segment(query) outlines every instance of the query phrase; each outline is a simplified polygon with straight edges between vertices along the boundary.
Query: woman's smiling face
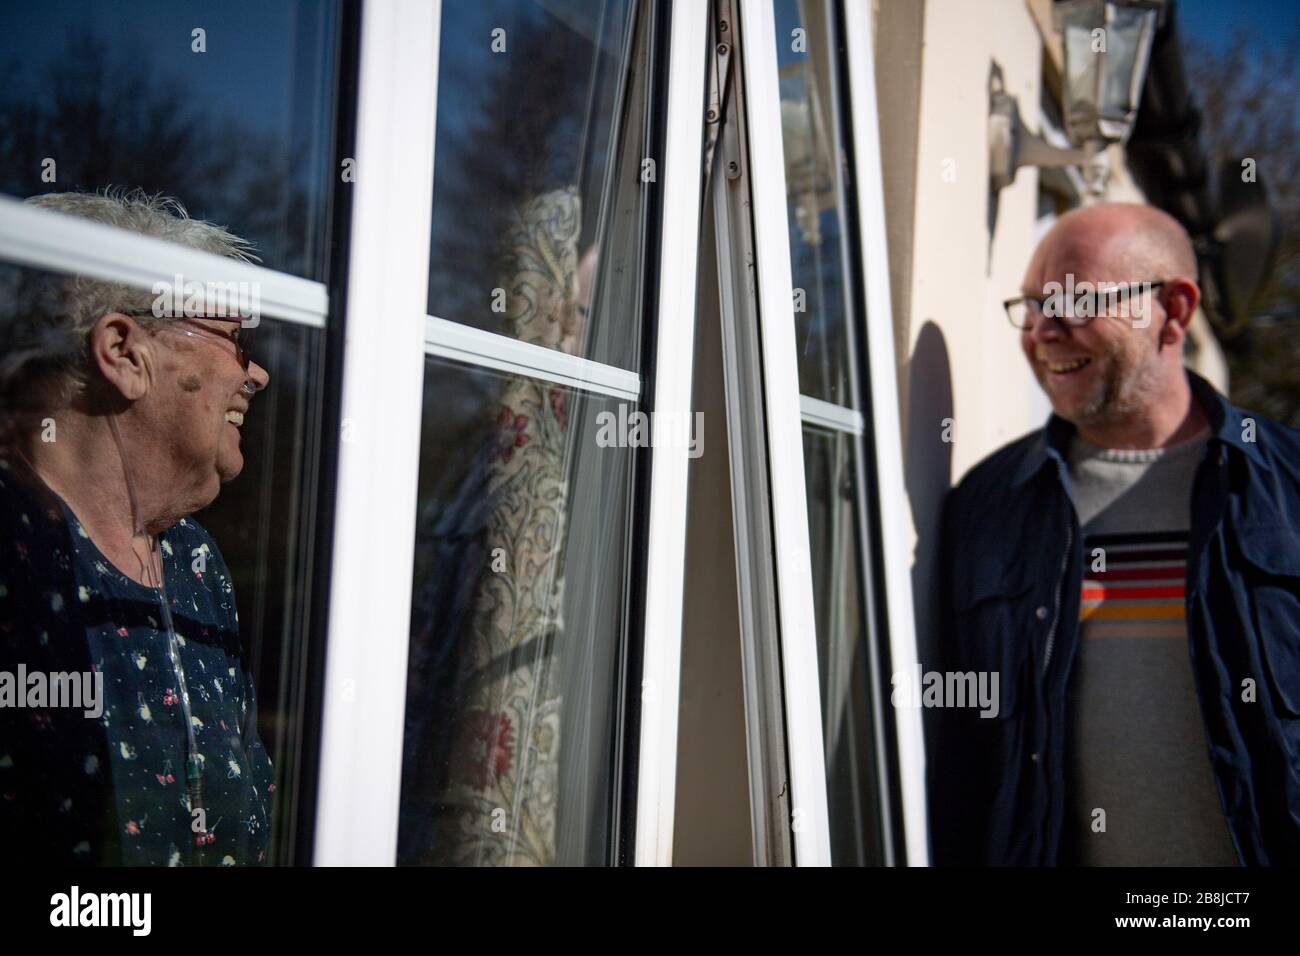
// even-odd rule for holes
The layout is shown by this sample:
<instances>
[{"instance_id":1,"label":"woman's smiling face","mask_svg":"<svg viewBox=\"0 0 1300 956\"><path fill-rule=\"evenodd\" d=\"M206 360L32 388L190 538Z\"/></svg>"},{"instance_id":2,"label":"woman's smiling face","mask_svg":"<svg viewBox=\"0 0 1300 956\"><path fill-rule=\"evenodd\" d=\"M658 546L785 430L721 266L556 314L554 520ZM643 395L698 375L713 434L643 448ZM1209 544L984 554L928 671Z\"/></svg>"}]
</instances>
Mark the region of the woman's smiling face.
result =
<instances>
[{"instance_id":1,"label":"woman's smiling face","mask_svg":"<svg viewBox=\"0 0 1300 956\"><path fill-rule=\"evenodd\" d=\"M222 484L235 478L243 469L240 430L254 394L267 386L270 376L254 361L244 368L234 339L238 326L230 321L215 319L165 319L143 331L147 350L147 381L132 411L147 446L142 452L196 510L215 500Z\"/></svg>"}]
</instances>

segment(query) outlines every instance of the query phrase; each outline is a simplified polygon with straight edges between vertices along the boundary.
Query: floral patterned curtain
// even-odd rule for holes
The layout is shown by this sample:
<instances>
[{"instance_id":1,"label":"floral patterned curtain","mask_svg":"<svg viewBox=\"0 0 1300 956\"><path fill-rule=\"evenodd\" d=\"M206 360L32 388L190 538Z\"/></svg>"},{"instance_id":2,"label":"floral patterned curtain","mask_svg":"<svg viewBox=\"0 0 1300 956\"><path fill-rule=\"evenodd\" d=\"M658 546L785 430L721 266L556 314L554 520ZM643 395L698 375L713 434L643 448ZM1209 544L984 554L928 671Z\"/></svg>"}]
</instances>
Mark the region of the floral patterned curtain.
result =
<instances>
[{"instance_id":1,"label":"floral patterned curtain","mask_svg":"<svg viewBox=\"0 0 1300 956\"><path fill-rule=\"evenodd\" d=\"M555 861L560 728L558 637L563 632L562 605L569 453L567 390L539 380L512 376L501 393L497 435L485 487L493 505L488 519L487 546L494 568L482 574L476 594L457 686L458 720L451 748L450 774L432 862L460 865L548 865ZM586 329L578 282L581 202L575 188L541 194L522 207L505 238L500 277L514 338L580 356Z\"/></svg>"}]
</instances>

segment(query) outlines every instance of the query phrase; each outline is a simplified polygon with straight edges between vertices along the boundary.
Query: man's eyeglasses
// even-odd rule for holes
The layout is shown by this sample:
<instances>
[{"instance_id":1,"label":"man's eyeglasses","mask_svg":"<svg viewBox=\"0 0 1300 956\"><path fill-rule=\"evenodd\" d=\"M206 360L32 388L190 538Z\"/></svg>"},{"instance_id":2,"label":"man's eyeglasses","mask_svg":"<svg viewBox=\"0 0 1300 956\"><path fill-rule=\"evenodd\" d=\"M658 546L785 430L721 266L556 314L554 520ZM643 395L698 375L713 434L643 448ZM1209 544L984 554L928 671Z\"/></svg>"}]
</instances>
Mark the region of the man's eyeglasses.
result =
<instances>
[{"instance_id":1,"label":"man's eyeglasses","mask_svg":"<svg viewBox=\"0 0 1300 956\"><path fill-rule=\"evenodd\" d=\"M1047 296L1018 296L1004 301L1004 309L1013 327L1022 330L1030 328L1044 315L1058 319L1062 324L1072 327L1080 327L1098 317L1119 315L1121 310L1135 295L1139 298L1163 286L1166 280L1151 282L1133 282L1107 286L1103 284L1080 283L1078 288L1074 288Z\"/></svg>"},{"instance_id":2,"label":"man's eyeglasses","mask_svg":"<svg viewBox=\"0 0 1300 956\"><path fill-rule=\"evenodd\" d=\"M207 321L231 323L234 327L230 335L226 335L209 328L196 320L187 317L161 318L162 329L197 338L214 339L230 343L234 346L236 359L246 372L251 362L250 347L253 328L243 326L240 317L209 317ZM129 316L138 317L147 316L157 318L151 310L138 310L122 313Z\"/></svg>"}]
</instances>

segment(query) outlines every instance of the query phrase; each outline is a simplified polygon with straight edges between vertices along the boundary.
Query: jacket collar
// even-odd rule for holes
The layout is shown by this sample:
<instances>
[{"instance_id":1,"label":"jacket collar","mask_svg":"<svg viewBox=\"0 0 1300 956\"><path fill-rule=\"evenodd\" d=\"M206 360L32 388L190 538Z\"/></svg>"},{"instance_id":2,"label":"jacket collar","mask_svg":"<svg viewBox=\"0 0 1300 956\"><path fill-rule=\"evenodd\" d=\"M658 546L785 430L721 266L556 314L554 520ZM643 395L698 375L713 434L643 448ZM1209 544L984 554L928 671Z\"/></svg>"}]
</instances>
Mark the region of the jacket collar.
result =
<instances>
[{"instance_id":1,"label":"jacket collar","mask_svg":"<svg viewBox=\"0 0 1300 956\"><path fill-rule=\"evenodd\" d=\"M1186 372L1193 395L1199 402L1209 419L1210 439L1235 448L1264 469L1271 467L1259 448L1258 441L1246 441L1243 437L1243 420L1246 416L1203 378L1188 368ZM1060 465L1067 461L1070 442L1076 430L1074 425L1053 413L1044 428L1040 430L1027 448L1012 480L1012 487L1017 487L1032 479L1050 460Z\"/></svg>"}]
</instances>

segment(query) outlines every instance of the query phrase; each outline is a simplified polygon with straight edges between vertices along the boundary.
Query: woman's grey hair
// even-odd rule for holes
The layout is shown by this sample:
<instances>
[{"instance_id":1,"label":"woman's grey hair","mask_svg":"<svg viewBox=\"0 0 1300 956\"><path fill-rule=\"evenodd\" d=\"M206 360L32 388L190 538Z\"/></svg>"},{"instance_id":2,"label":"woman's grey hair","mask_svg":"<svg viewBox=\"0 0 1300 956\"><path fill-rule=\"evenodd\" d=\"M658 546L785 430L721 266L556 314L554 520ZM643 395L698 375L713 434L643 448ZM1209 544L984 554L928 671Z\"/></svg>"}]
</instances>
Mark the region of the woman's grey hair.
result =
<instances>
[{"instance_id":1,"label":"woman's grey hair","mask_svg":"<svg viewBox=\"0 0 1300 956\"><path fill-rule=\"evenodd\" d=\"M90 371L89 332L102 316L114 312L150 311L156 296L151 290L85 277L22 270L20 274L3 282L10 290L0 292L4 314L0 327L0 417L8 418L32 400L34 390L63 404L71 400L88 384ZM174 198L133 189L110 188L100 193L50 193L26 199L28 205L82 218L246 262L258 261L251 244L220 226L190 217L183 205ZM49 393L49 385L61 385L61 392Z\"/></svg>"}]
</instances>

